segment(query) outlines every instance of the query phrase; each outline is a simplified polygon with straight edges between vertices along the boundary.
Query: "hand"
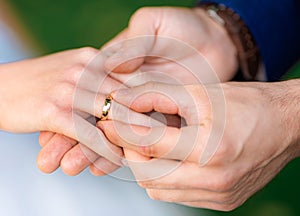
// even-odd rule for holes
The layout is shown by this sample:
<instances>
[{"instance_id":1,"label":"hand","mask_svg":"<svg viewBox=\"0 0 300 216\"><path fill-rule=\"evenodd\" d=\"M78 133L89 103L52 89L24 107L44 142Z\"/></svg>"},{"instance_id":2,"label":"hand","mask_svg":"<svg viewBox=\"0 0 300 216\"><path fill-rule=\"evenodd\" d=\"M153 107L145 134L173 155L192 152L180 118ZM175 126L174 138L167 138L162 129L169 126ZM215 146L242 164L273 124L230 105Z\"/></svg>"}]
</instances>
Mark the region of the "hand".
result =
<instances>
[{"instance_id":1,"label":"hand","mask_svg":"<svg viewBox=\"0 0 300 216\"><path fill-rule=\"evenodd\" d=\"M39 138L39 142L42 148L38 156L37 161L38 166L40 170L46 173L51 173L59 167L61 167L64 173L68 175L76 175L82 172L85 168L90 167L90 171L93 175L98 176L102 176L110 173L116 170L119 166L115 165L91 150L85 146L80 144L75 140L65 136L61 134L56 133L47 131L41 131ZM169 115L164 115L167 119L166 123L169 125L176 126L180 125L180 120L177 116ZM146 121L142 121L142 118L137 118L135 121L143 125L147 125Z\"/></svg>"},{"instance_id":2,"label":"hand","mask_svg":"<svg viewBox=\"0 0 300 216\"><path fill-rule=\"evenodd\" d=\"M150 83L127 90L118 91L113 94L116 101L125 105L138 112L146 112L153 110L164 113L177 114L186 119L187 125L179 129L171 127L156 127L150 128L125 124L115 121L98 122L98 124L110 141L124 148L124 152L129 165L141 187L145 188L151 198L169 202L173 202L196 207L227 211L237 208L251 196L269 182L289 161L298 156L300 152L299 119L299 80L280 83L229 83L218 85L201 86L197 85L177 86L158 83Z\"/></svg>"},{"instance_id":3,"label":"hand","mask_svg":"<svg viewBox=\"0 0 300 216\"><path fill-rule=\"evenodd\" d=\"M83 171L86 167L90 167L90 172L98 176L105 175L114 171L119 168L119 165L112 163L99 155L85 146L79 143L78 141L58 133L48 132L42 131L39 138L39 142L42 148L39 153L37 159L37 163L38 167L41 171L46 173L50 173L54 172L57 168L61 167L63 172L69 175L73 176L78 174Z\"/></svg>"},{"instance_id":4,"label":"hand","mask_svg":"<svg viewBox=\"0 0 300 216\"><path fill-rule=\"evenodd\" d=\"M169 76L169 81L164 79L164 82L172 82L171 77L178 79L184 84L199 83L195 78L200 78L203 83L211 82L228 81L233 77L238 67L237 58L237 51L228 34L225 28L217 23L209 17L203 9L197 8L154 7L152 8L140 8L131 18L128 27L114 39L105 46L103 50L108 52L111 56L106 62L106 67L119 74L110 74L124 83L131 77L135 76L141 72L148 72L143 74L139 83L134 83L134 85L153 80L153 76L146 74L155 71L163 72ZM209 77L214 71L219 78L211 80ZM123 73L133 73L131 75ZM161 79L157 80L153 81L162 81Z\"/></svg>"},{"instance_id":5,"label":"hand","mask_svg":"<svg viewBox=\"0 0 300 216\"><path fill-rule=\"evenodd\" d=\"M222 82L232 78L237 68L237 58L236 50L227 33L223 27L216 23L200 8L188 9L190 8L182 8L163 7L159 8L144 8L140 9L133 15L127 28L102 48L103 52L107 52L109 55L113 54L105 63L106 67L116 73L109 74L121 82L129 86L139 85L148 81L156 81L172 83L176 80L183 84L198 83L197 76L205 83L210 82L218 82L219 80L214 78L210 78L213 72L211 66L215 70L218 77ZM39 155L38 163L44 172L53 172L59 166L60 160L64 171L68 174L72 175L77 174L86 167L91 164L91 158L87 159L84 153L80 153L78 146L76 152L66 154L75 142L68 139L60 135L55 135L50 139L46 131L40 134L40 144L45 147L45 153ZM96 175L102 175L105 173L91 165L91 172ZM56 149L58 156L52 159L48 157L50 149ZM168 57L169 59L146 57L151 55ZM171 58L176 59L176 62L168 60ZM164 73L166 76L157 73L157 71ZM96 162L99 169L101 163Z\"/></svg>"},{"instance_id":6,"label":"hand","mask_svg":"<svg viewBox=\"0 0 300 216\"><path fill-rule=\"evenodd\" d=\"M86 145L90 150L85 150L87 155L92 154L91 158L98 158L100 154L111 161L109 162L102 158L100 160L105 161L106 167L115 167L119 165L123 154L121 149L109 143L100 130L95 127L94 115L101 117L101 108L106 95L113 90L118 88L121 84L107 76L104 72L103 64L104 58L100 55L98 50L91 48L82 48L84 49L71 50L39 58L1 65L0 68L0 93L1 97L0 116L1 121L0 128L7 131L14 132L22 132L51 131L65 136L64 141L62 145L64 149L70 148L75 145L77 152L87 148L81 146ZM112 103L120 112L115 114L115 118L122 118L122 113L126 108L116 103ZM56 148L46 157L62 157L61 152ZM46 146L42 151L41 154L48 152ZM75 144L81 143L80 147ZM40 167L44 166L39 162ZM139 113L135 116L141 116Z\"/></svg>"}]
</instances>

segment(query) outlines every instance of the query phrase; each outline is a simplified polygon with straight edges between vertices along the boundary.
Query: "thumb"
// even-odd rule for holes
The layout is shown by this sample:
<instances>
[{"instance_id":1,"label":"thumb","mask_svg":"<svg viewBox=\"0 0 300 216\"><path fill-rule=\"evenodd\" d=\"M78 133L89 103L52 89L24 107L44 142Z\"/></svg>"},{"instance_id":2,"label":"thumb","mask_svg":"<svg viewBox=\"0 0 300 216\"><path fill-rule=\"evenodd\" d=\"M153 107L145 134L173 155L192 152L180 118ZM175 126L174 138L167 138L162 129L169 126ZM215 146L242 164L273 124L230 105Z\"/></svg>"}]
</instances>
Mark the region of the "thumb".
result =
<instances>
[{"instance_id":1,"label":"thumb","mask_svg":"<svg viewBox=\"0 0 300 216\"><path fill-rule=\"evenodd\" d=\"M146 55L149 55L154 45L156 36L155 36L157 29L155 22L157 22L156 12L151 10L145 9L140 9L133 15L129 23L127 31L127 37L121 43L121 48L106 60L105 67L109 70L118 73L130 73L134 71L140 67L144 63ZM120 47L120 43L118 46Z\"/></svg>"},{"instance_id":2,"label":"thumb","mask_svg":"<svg viewBox=\"0 0 300 216\"><path fill-rule=\"evenodd\" d=\"M198 124L200 120L207 116L208 111L204 110L204 106L210 109L210 104L207 97L206 92L203 86L197 85L183 86L185 85L171 85L163 83L155 82L148 82L148 83L138 86L127 89L123 89L116 91L112 93L113 98L119 103L123 105L128 107L134 111L142 113L154 111L165 114L178 115L186 120L188 125L191 124ZM201 109L201 113L199 112Z\"/></svg>"},{"instance_id":3,"label":"thumb","mask_svg":"<svg viewBox=\"0 0 300 216\"><path fill-rule=\"evenodd\" d=\"M121 49L119 50L107 59L105 63L105 68L111 71L118 73L130 73L135 71L144 63L145 57L149 52L150 48L147 39L143 39L142 36L141 37L130 39L125 40L122 42Z\"/></svg>"}]
</instances>

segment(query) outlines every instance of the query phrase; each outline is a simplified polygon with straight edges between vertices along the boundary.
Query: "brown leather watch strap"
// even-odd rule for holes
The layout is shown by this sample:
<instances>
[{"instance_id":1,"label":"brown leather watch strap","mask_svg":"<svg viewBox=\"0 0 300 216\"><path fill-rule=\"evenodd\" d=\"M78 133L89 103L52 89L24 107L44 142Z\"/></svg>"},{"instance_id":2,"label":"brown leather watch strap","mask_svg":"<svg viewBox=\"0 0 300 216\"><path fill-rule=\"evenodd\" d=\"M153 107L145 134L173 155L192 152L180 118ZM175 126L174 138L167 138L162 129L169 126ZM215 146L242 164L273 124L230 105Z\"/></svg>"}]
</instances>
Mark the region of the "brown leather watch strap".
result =
<instances>
[{"instance_id":1,"label":"brown leather watch strap","mask_svg":"<svg viewBox=\"0 0 300 216\"><path fill-rule=\"evenodd\" d=\"M226 28L232 40L236 47L238 52L239 64L244 76L245 80L255 80L258 72L260 61L260 57L259 50L257 46L254 38L246 25L239 15L234 12L231 8L228 8L223 5L209 4L200 4L200 7L204 8L211 17Z\"/></svg>"}]
</instances>

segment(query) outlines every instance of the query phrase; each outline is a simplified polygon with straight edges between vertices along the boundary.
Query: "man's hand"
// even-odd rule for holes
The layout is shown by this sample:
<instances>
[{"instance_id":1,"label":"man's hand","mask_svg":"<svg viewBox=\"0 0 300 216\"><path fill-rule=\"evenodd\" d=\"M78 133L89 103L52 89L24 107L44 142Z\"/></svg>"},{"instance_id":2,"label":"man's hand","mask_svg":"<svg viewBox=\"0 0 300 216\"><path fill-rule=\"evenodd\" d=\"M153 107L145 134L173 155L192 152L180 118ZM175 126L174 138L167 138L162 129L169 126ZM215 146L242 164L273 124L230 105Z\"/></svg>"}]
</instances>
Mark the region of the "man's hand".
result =
<instances>
[{"instance_id":1,"label":"man's hand","mask_svg":"<svg viewBox=\"0 0 300 216\"><path fill-rule=\"evenodd\" d=\"M138 112L147 112L151 110L155 110L162 113L177 114L186 119L187 125L179 129L172 127L145 127L129 125L116 121L99 122L98 125L110 141L123 148L128 163L141 187L145 188L152 199L180 203L185 205L227 211L238 207L257 191L267 184L289 161L298 156L300 152L299 119L299 80L280 83L231 83L203 86L196 85L180 86L169 85L158 83L150 83L127 90L118 91L114 93L115 100Z\"/></svg>"},{"instance_id":2,"label":"man's hand","mask_svg":"<svg viewBox=\"0 0 300 216\"><path fill-rule=\"evenodd\" d=\"M0 129L12 132L20 132L53 131L46 136L40 143L51 142L53 143L44 147L38 160L38 164L41 169L47 172L53 171L57 165L57 161L47 166L49 159L53 158L60 159L64 156L73 158L84 153L92 162L101 160L106 171L111 171L121 164L121 160L123 156L122 149L110 143L99 129L95 125L95 116L100 117L102 113L102 108L104 100L109 93L122 85L108 76L104 71L103 63L106 58L98 52L99 50L91 48L83 48L81 49L71 50L58 53L43 57L6 64L0 65L0 93L1 97L0 114ZM112 106L119 110L113 118L122 119L124 114L128 109L113 101ZM133 113L134 119L144 118L143 114ZM53 142L56 136L61 138L59 143ZM70 154L63 154L68 150L72 148ZM72 162L74 163L78 162L81 158ZM53 133L59 133L52 137ZM104 157L99 159L99 155ZM110 114L108 117L112 118Z\"/></svg>"},{"instance_id":3,"label":"man's hand","mask_svg":"<svg viewBox=\"0 0 300 216\"><path fill-rule=\"evenodd\" d=\"M191 68L185 68L179 65L178 62L192 62L192 67L197 69L202 76L206 76L206 69L208 64L216 73L220 81L228 81L233 77L237 69L237 51L228 34L225 28L217 23L209 17L203 9L199 8L153 7L149 7L140 9L131 17L128 28L105 46L104 48L111 46L114 48L111 51L112 55L106 62L106 67L117 73L132 73L138 69L143 72L148 71L158 71L163 72L173 77L180 78L183 83L195 83L195 79L189 70ZM185 49L184 45L191 46ZM203 56L199 61L199 55Z\"/></svg>"}]
</instances>

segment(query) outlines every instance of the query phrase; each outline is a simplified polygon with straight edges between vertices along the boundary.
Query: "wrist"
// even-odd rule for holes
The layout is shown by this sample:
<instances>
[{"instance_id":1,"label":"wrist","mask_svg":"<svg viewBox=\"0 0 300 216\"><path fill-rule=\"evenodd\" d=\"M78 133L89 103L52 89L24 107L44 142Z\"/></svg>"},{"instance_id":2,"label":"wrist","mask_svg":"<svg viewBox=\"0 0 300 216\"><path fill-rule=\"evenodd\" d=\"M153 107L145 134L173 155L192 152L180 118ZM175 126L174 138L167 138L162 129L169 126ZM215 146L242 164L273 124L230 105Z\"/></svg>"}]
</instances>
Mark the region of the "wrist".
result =
<instances>
[{"instance_id":1,"label":"wrist","mask_svg":"<svg viewBox=\"0 0 300 216\"><path fill-rule=\"evenodd\" d=\"M243 74L244 80L257 80L257 76L259 68L261 61L259 52L258 47L254 38L245 22L242 19L233 9L229 8L222 4L204 3L199 5L205 9L207 13L214 21L223 26L226 30L237 50L237 55L238 59L239 67Z\"/></svg>"},{"instance_id":2,"label":"wrist","mask_svg":"<svg viewBox=\"0 0 300 216\"><path fill-rule=\"evenodd\" d=\"M199 7L195 7L197 8L193 8L193 12L200 18L203 23L206 23L206 29L207 37L206 46L199 51L206 57L210 64L217 73L221 81L227 81L233 78L236 73L238 69L238 53L236 47L233 42L225 27L221 25L212 19L203 8Z\"/></svg>"},{"instance_id":3,"label":"wrist","mask_svg":"<svg viewBox=\"0 0 300 216\"><path fill-rule=\"evenodd\" d=\"M271 101L278 110L278 114L281 116L283 125L286 132L286 140L288 143L289 147L293 149L294 157L300 157L300 109L299 105L300 97L300 79L295 79L289 81L274 83L270 85L274 85L270 91L271 97Z\"/></svg>"}]
</instances>

